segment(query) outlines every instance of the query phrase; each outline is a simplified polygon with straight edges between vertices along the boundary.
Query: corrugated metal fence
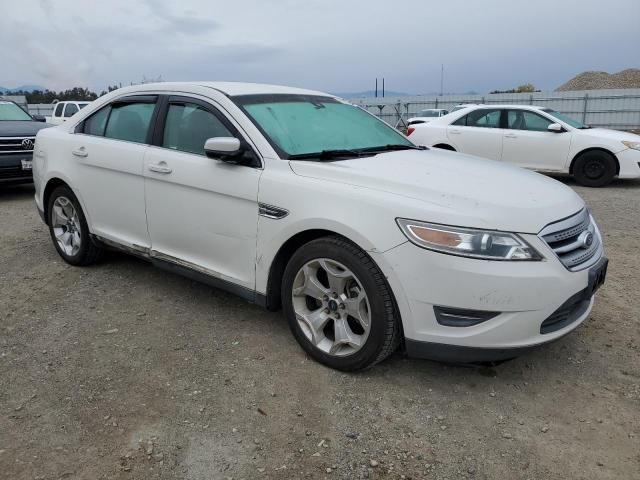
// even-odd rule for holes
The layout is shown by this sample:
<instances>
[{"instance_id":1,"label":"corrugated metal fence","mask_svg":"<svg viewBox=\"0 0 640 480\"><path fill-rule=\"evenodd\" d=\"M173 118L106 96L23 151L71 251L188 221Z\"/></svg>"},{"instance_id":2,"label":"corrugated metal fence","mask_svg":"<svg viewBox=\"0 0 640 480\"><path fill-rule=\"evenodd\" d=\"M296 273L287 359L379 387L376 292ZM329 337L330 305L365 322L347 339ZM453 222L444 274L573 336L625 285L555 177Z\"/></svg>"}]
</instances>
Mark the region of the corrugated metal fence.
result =
<instances>
[{"instance_id":1,"label":"corrugated metal fence","mask_svg":"<svg viewBox=\"0 0 640 480\"><path fill-rule=\"evenodd\" d=\"M422 109L433 108L449 109L456 105L467 103L498 104L518 104L535 105L553 109L591 126L628 130L640 129L640 89L614 89L610 90L601 90L507 94L420 96L364 98L350 99L352 103L362 106L395 127L402 128L407 119Z\"/></svg>"},{"instance_id":2,"label":"corrugated metal fence","mask_svg":"<svg viewBox=\"0 0 640 480\"><path fill-rule=\"evenodd\" d=\"M54 110L55 104L29 104L28 109L29 113L33 115L37 114L39 115L50 116Z\"/></svg>"}]
</instances>

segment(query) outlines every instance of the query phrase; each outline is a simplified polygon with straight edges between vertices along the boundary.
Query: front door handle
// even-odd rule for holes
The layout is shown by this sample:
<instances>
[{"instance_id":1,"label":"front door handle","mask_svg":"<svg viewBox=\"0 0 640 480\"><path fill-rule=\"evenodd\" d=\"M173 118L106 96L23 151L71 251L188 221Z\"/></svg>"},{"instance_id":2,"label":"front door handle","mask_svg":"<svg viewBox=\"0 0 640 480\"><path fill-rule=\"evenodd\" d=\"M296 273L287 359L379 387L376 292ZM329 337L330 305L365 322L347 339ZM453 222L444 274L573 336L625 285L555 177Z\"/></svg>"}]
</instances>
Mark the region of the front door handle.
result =
<instances>
[{"instance_id":1,"label":"front door handle","mask_svg":"<svg viewBox=\"0 0 640 480\"><path fill-rule=\"evenodd\" d=\"M152 164L148 166L148 169L153 172L164 174L168 174L172 172L172 169L165 164L167 163L162 162L159 164Z\"/></svg>"},{"instance_id":2,"label":"front door handle","mask_svg":"<svg viewBox=\"0 0 640 480\"><path fill-rule=\"evenodd\" d=\"M450 130L449 133L452 134L459 134L462 133L458 130Z\"/></svg>"},{"instance_id":3,"label":"front door handle","mask_svg":"<svg viewBox=\"0 0 640 480\"><path fill-rule=\"evenodd\" d=\"M86 157L88 156L88 152L86 151L85 147L82 146L75 150L72 150L72 154L75 156L80 157Z\"/></svg>"},{"instance_id":4,"label":"front door handle","mask_svg":"<svg viewBox=\"0 0 640 480\"><path fill-rule=\"evenodd\" d=\"M517 138L517 135L513 134L505 134L504 137L507 138Z\"/></svg>"}]
</instances>

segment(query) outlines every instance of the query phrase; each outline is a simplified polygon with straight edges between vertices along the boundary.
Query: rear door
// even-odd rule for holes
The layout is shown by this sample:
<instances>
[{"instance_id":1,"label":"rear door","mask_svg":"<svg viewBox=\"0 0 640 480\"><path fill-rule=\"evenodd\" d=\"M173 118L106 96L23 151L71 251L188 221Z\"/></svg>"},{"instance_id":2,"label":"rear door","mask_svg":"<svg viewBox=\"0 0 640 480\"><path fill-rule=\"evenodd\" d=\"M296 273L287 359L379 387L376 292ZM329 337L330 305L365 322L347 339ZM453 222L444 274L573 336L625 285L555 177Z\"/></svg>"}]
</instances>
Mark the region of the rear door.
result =
<instances>
[{"instance_id":1,"label":"rear door","mask_svg":"<svg viewBox=\"0 0 640 480\"><path fill-rule=\"evenodd\" d=\"M152 246L152 256L188 267L229 282L254 290L258 212L257 195L261 168L230 164L205 156L204 142L211 137L236 137L245 141L232 122L208 99L177 95L166 98L157 122L158 126L153 143L146 155L144 168L148 225Z\"/></svg>"},{"instance_id":2,"label":"rear door","mask_svg":"<svg viewBox=\"0 0 640 480\"><path fill-rule=\"evenodd\" d=\"M525 168L548 171L559 171L564 170L569 152L571 141L571 134L567 132L556 133L547 130L548 126L555 122L535 112L524 109L508 109L506 116L506 122L508 129L504 130L504 135L502 155L502 160Z\"/></svg>"},{"instance_id":3,"label":"rear door","mask_svg":"<svg viewBox=\"0 0 640 480\"><path fill-rule=\"evenodd\" d=\"M494 108L483 108L474 110L457 120L447 127L447 137L456 150L460 152L475 155L494 160L499 160L501 155L503 138L503 132L501 120L502 110Z\"/></svg>"},{"instance_id":4,"label":"rear door","mask_svg":"<svg viewBox=\"0 0 640 480\"><path fill-rule=\"evenodd\" d=\"M123 97L100 109L78 125L68 144L68 156L77 166L73 183L84 203L92 228L92 233L143 252L150 247L145 210L143 166L145 153L152 135L151 127L157 100L157 95Z\"/></svg>"}]
</instances>

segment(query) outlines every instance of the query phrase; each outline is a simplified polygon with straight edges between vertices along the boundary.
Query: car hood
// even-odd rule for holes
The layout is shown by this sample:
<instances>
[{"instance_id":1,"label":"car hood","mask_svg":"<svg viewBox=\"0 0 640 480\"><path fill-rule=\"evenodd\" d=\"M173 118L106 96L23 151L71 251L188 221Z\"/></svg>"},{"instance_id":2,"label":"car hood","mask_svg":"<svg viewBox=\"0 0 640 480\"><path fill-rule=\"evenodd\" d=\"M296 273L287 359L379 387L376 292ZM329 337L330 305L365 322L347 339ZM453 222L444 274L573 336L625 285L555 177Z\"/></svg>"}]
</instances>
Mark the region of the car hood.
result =
<instances>
[{"instance_id":1,"label":"car hood","mask_svg":"<svg viewBox=\"0 0 640 480\"><path fill-rule=\"evenodd\" d=\"M413 215L413 219L445 224L535 234L548 224L576 213L584 207L584 202L573 190L557 181L542 175L513 166L458 153L435 149L421 151L412 150L384 153L375 156L329 162L299 161L290 161L291 168L297 175L372 189L415 200L407 206L407 212L397 211L397 217Z\"/></svg>"},{"instance_id":2,"label":"car hood","mask_svg":"<svg viewBox=\"0 0 640 480\"><path fill-rule=\"evenodd\" d=\"M623 141L640 142L640 136L629 132L600 128L590 128L588 129L577 129L574 131L580 135L591 137L598 139L615 140L622 142ZM619 145L621 150L625 148L623 145Z\"/></svg>"},{"instance_id":3,"label":"car hood","mask_svg":"<svg viewBox=\"0 0 640 480\"><path fill-rule=\"evenodd\" d=\"M0 137L10 137L33 136L41 129L51 127L52 125L46 123L33 121L0 121Z\"/></svg>"}]
</instances>

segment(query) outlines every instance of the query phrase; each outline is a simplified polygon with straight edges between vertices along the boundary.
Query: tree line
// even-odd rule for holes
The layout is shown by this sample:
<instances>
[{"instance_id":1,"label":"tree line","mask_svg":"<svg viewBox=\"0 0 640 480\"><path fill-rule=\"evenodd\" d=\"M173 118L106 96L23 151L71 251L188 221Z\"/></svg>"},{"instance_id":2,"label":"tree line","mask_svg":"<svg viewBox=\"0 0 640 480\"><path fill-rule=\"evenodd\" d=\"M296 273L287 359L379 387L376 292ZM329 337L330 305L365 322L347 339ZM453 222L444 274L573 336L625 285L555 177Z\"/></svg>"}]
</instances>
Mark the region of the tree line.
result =
<instances>
[{"instance_id":1,"label":"tree line","mask_svg":"<svg viewBox=\"0 0 640 480\"><path fill-rule=\"evenodd\" d=\"M106 94L119 88L118 84L113 86L108 86L107 90L103 90L99 94L82 87L76 87L60 91L47 90L21 91L13 91L7 94L25 96L28 104L48 104L53 103L54 100L62 101L69 100L92 101Z\"/></svg>"}]
</instances>

